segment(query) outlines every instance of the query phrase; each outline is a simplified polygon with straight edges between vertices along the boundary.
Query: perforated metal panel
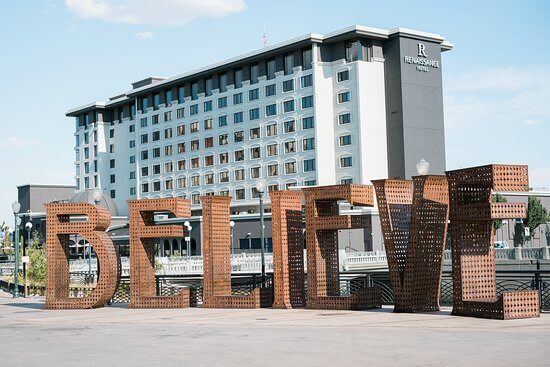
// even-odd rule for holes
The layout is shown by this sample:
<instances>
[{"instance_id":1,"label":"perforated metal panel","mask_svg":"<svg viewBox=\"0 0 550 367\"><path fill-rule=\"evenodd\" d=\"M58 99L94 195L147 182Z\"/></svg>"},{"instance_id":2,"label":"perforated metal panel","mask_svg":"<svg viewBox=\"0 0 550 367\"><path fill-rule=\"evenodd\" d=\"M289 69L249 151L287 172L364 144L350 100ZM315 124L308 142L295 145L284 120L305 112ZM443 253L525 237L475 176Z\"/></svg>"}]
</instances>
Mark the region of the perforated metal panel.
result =
<instances>
[{"instance_id":1,"label":"perforated metal panel","mask_svg":"<svg viewBox=\"0 0 550 367\"><path fill-rule=\"evenodd\" d=\"M230 196L200 196L202 207L202 241L203 263L203 308L249 308L270 307L273 301L272 294L272 288L254 288L249 295L231 295L230 219Z\"/></svg>"},{"instance_id":2,"label":"perforated metal panel","mask_svg":"<svg viewBox=\"0 0 550 367\"><path fill-rule=\"evenodd\" d=\"M285 308L304 307L306 302L305 298L304 273L304 262L302 237L302 191L289 190L287 191L273 191L269 193L271 203L272 221L272 229L274 280L274 308Z\"/></svg>"},{"instance_id":3,"label":"perforated metal panel","mask_svg":"<svg viewBox=\"0 0 550 367\"><path fill-rule=\"evenodd\" d=\"M444 249L448 218L448 188L446 176L416 176L411 180L381 180L373 181L378 201L379 213L394 296L394 312L422 312L439 310L439 299Z\"/></svg>"},{"instance_id":4,"label":"perforated metal panel","mask_svg":"<svg viewBox=\"0 0 550 367\"><path fill-rule=\"evenodd\" d=\"M307 267L308 290L307 307L314 309L357 309L380 308L381 304L380 288L376 287L362 287L355 293L349 296L340 296L340 286L338 256L338 239L337 230L342 229L363 228L366 223L370 223L368 216L361 216L339 215L338 201L348 201L351 205L368 206L373 206L373 191L372 186L352 184L305 188L303 190L305 197L306 221Z\"/></svg>"},{"instance_id":5,"label":"perforated metal panel","mask_svg":"<svg viewBox=\"0 0 550 367\"><path fill-rule=\"evenodd\" d=\"M55 204L46 204L47 229L46 248L46 294L45 309L74 309L93 308L105 306L114 295L120 275L120 266L114 246L110 238L105 231L111 222L109 212L106 208L85 203L57 203ZM97 284L94 290L85 297L77 298L69 297L69 237L73 234L78 234L93 246L97 256L99 272ZM87 221L69 222L70 216L87 216Z\"/></svg>"},{"instance_id":6,"label":"perforated metal panel","mask_svg":"<svg viewBox=\"0 0 550 367\"><path fill-rule=\"evenodd\" d=\"M157 296L155 277L155 253L154 246L156 238L182 238L184 234L182 225L156 225L154 221L154 214L160 212L169 212L180 218L189 218L191 213L189 200L178 198L167 198L163 199L145 199L128 201L130 216L130 297L129 308L181 308L190 306L190 292L189 288L183 288L176 296Z\"/></svg>"},{"instance_id":7,"label":"perforated metal panel","mask_svg":"<svg viewBox=\"0 0 550 367\"><path fill-rule=\"evenodd\" d=\"M497 294L493 244L494 240L493 220L504 218L524 218L526 214L525 203L493 203L493 191L528 191L528 167L521 165L488 165L446 172L449 183L450 211L450 231L452 251L453 281L453 315L503 319L538 317L540 312L537 291L505 292L498 298Z\"/></svg>"}]
</instances>

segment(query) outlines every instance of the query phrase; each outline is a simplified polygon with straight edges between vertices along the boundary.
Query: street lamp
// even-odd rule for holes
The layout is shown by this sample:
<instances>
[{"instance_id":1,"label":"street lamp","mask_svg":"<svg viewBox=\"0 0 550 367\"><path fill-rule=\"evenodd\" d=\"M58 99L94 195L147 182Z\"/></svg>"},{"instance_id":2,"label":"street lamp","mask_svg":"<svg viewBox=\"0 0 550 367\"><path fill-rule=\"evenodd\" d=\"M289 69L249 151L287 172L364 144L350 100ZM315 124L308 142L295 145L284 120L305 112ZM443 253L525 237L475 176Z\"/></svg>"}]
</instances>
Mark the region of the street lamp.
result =
<instances>
[{"instance_id":1,"label":"street lamp","mask_svg":"<svg viewBox=\"0 0 550 367\"><path fill-rule=\"evenodd\" d=\"M95 189L92 194L92 198L93 200L96 205L99 205L100 202L102 197L102 194L101 190L97 189Z\"/></svg>"},{"instance_id":2,"label":"street lamp","mask_svg":"<svg viewBox=\"0 0 550 367\"><path fill-rule=\"evenodd\" d=\"M263 197L266 187L266 181L263 179L259 179L256 183L256 189L258 193L259 197L260 224L261 230L261 266L262 286L265 282L265 235L264 220Z\"/></svg>"},{"instance_id":3,"label":"street lamp","mask_svg":"<svg viewBox=\"0 0 550 367\"><path fill-rule=\"evenodd\" d=\"M23 246L23 266L24 288L24 295L26 298L27 294L27 289L28 287L27 282L27 278L26 265L27 261L26 256L27 256L26 251L27 248L30 244L31 238L32 222L28 221L25 225L25 227L27 231L27 240L25 244Z\"/></svg>"},{"instance_id":4,"label":"street lamp","mask_svg":"<svg viewBox=\"0 0 550 367\"><path fill-rule=\"evenodd\" d=\"M231 255L233 255L234 239L234 230L235 222L231 220L230 222L231 236Z\"/></svg>"},{"instance_id":5,"label":"street lamp","mask_svg":"<svg viewBox=\"0 0 550 367\"><path fill-rule=\"evenodd\" d=\"M427 161L422 158L416 165L416 167L418 175L428 175L429 171L430 165Z\"/></svg>"},{"instance_id":6,"label":"street lamp","mask_svg":"<svg viewBox=\"0 0 550 367\"><path fill-rule=\"evenodd\" d=\"M187 232L185 237L186 247L186 256L188 260L190 256L190 233L192 229L192 227L189 221L185 221L184 224L185 228L186 226Z\"/></svg>"},{"instance_id":7,"label":"street lamp","mask_svg":"<svg viewBox=\"0 0 550 367\"><path fill-rule=\"evenodd\" d=\"M19 281L18 277L19 267L19 227L21 220L18 214L22 205L16 201L12 205L12 210L14 214L15 228L15 233L14 237L15 241L15 258L14 281L14 290L13 297L18 299L19 295Z\"/></svg>"}]
</instances>

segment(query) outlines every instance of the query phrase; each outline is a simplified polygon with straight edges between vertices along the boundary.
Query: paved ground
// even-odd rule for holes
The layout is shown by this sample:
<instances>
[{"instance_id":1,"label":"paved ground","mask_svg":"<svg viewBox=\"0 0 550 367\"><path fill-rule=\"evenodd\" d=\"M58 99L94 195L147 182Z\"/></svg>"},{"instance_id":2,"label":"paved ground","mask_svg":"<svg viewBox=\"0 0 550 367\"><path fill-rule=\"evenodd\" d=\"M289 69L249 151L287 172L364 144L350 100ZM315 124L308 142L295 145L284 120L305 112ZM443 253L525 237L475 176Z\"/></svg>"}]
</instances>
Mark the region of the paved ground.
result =
<instances>
[{"instance_id":1,"label":"paved ground","mask_svg":"<svg viewBox=\"0 0 550 367\"><path fill-rule=\"evenodd\" d=\"M393 314L390 307L375 311L352 312L348 311L282 310L218 310L193 308L180 310L130 310L119 306L94 310L42 311L42 301L35 299L11 299L8 294L0 294L0 366L7 366L231 366L484 366L550 366L550 314L544 314L538 319L502 321L452 317L447 310L434 314Z\"/></svg>"}]
</instances>

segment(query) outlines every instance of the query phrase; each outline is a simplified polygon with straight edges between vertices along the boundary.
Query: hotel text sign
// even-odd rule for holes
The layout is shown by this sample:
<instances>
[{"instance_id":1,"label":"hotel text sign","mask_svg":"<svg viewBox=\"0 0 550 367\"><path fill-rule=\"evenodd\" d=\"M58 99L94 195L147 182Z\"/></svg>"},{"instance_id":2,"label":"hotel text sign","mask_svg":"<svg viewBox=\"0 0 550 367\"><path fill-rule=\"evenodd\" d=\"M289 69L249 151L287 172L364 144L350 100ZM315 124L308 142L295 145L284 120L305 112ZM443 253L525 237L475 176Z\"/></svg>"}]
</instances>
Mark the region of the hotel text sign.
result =
<instances>
[{"instance_id":1,"label":"hotel text sign","mask_svg":"<svg viewBox=\"0 0 550 367\"><path fill-rule=\"evenodd\" d=\"M423 72L428 72L430 67L437 69L440 67L440 62L437 60L429 59L426 53L425 44L421 43L417 43L417 57L409 56L404 56L404 62L408 64L416 65L416 70Z\"/></svg>"}]
</instances>

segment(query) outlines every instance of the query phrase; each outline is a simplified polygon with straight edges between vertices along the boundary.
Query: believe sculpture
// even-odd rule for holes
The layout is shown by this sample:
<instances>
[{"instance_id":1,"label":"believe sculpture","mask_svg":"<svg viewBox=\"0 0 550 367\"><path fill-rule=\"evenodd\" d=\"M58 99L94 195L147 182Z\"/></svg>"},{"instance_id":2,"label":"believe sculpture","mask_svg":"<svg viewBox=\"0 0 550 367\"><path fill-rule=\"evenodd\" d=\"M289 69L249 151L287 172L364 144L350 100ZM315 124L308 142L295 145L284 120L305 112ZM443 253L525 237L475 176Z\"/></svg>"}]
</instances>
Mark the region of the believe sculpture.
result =
<instances>
[{"instance_id":1,"label":"believe sculpture","mask_svg":"<svg viewBox=\"0 0 550 367\"><path fill-rule=\"evenodd\" d=\"M376 192L378 207L394 298L394 312L422 312L439 310L439 300L444 250L448 218L448 184L445 176L417 176L410 180L377 180L373 182Z\"/></svg>"},{"instance_id":2,"label":"believe sculpture","mask_svg":"<svg viewBox=\"0 0 550 367\"><path fill-rule=\"evenodd\" d=\"M108 210L103 207L85 203L55 203L46 205L47 224L46 255L47 259L46 266L46 296L45 309L80 309L102 307L106 305L114 295L119 277L120 269L114 246L106 231L110 223L110 216ZM84 238L93 248L97 256L99 273L96 287L86 297L69 297L69 284L70 280L69 267L69 235L77 234Z\"/></svg>"},{"instance_id":3,"label":"believe sculpture","mask_svg":"<svg viewBox=\"0 0 550 367\"><path fill-rule=\"evenodd\" d=\"M338 255L338 230L345 229L363 228L370 223L370 215L339 215L339 206L338 201L347 201L350 205L367 206L373 206L373 191L372 186L351 184L307 188L303 189L305 198L308 295L307 307L314 309L332 309L337 310L381 308L381 297L380 288L363 286L354 293L348 296L340 296L340 285Z\"/></svg>"},{"instance_id":4,"label":"believe sculpture","mask_svg":"<svg viewBox=\"0 0 550 367\"><path fill-rule=\"evenodd\" d=\"M453 315L468 316L499 319L508 319L534 317L539 317L539 301L537 291L505 292L497 297L493 242L494 238L493 221L497 219L522 218L526 216L525 203L493 203L493 191L528 191L528 166L514 165L488 165L446 172L449 183L450 209L450 233L452 252L453 284Z\"/></svg>"}]
</instances>

